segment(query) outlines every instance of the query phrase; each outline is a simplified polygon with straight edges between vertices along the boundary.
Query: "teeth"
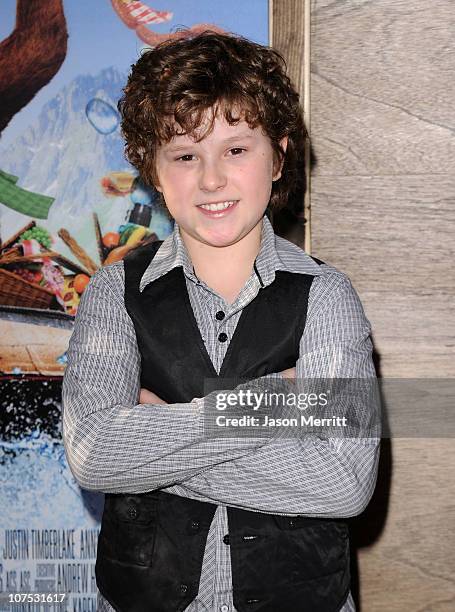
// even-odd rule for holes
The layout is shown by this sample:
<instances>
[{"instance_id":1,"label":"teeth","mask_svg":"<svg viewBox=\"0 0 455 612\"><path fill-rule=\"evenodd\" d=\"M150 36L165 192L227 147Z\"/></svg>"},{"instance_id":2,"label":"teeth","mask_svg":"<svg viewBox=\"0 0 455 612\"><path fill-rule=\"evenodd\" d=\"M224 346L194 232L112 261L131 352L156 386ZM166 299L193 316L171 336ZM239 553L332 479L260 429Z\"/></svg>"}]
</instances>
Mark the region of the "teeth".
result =
<instances>
[{"instance_id":1,"label":"teeth","mask_svg":"<svg viewBox=\"0 0 455 612\"><path fill-rule=\"evenodd\" d=\"M201 208L203 208L210 211L220 211L226 209L231 206L236 202L234 201L229 201L221 203L207 204L201 205Z\"/></svg>"}]
</instances>

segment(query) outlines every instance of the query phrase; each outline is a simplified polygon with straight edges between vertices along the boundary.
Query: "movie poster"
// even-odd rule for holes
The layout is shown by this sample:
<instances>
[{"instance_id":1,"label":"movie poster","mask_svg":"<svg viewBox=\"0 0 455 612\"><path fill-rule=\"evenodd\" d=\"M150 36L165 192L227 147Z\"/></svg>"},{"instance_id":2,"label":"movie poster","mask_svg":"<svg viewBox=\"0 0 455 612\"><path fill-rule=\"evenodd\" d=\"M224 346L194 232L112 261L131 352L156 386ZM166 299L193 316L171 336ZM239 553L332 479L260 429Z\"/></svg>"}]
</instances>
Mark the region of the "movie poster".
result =
<instances>
[{"instance_id":1,"label":"movie poster","mask_svg":"<svg viewBox=\"0 0 455 612\"><path fill-rule=\"evenodd\" d=\"M0 610L47 610L96 611L95 559L103 495L79 489L67 465L61 437L61 384L66 361L66 350L80 299L90 278L99 267L121 259L133 246L168 237L173 227L154 190L144 184L124 158L117 106L130 66L144 49L175 35L182 26L197 32L209 28L241 34L264 45L268 43L269 7L268 0L164 0L148 3L126 0L3 0L0 7L0 413Z\"/></svg>"}]
</instances>

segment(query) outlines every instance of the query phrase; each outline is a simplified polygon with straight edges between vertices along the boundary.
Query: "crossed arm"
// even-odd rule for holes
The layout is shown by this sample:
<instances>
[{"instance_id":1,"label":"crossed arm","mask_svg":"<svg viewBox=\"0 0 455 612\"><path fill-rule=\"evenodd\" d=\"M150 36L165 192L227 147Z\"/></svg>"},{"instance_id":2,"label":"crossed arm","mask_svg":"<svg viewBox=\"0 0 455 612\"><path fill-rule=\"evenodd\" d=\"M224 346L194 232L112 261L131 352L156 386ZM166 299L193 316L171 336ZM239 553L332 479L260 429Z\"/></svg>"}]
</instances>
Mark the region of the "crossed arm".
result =
<instances>
[{"instance_id":1,"label":"crossed arm","mask_svg":"<svg viewBox=\"0 0 455 612\"><path fill-rule=\"evenodd\" d=\"M151 404L139 404L140 384L140 360L133 323L125 310L123 298L123 268L121 263L99 270L92 278L85 290L80 303L67 354L68 361L63 381L62 397L63 413L63 437L67 459L76 480L84 489L116 493L140 493L180 483L212 466L243 456L266 442L264 438L239 438L209 439L204 436L203 416L204 398L195 399L189 403L165 404L161 401Z\"/></svg>"},{"instance_id":2,"label":"crossed arm","mask_svg":"<svg viewBox=\"0 0 455 612\"><path fill-rule=\"evenodd\" d=\"M69 464L76 479L82 487L107 492L125 492L138 493L164 487L169 492L202 500L266 512L323 516L349 516L361 512L371 497L375 482L378 456L378 439L321 439L314 436L303 438L204 438L202 426L203 399L196 399L189 403L166 405L153 395L154 403L138 404L140 362L133 325L124 308L120 265L101 270L93 277L82 298L68 352L68 363L63 386L63 434ZM340 275L320 294L321 304L315 304L300 345L300 354L296 367L297 380L312 377L374 377L368 324L357 296L346 278Z\"/></svg>"}]
</instances>

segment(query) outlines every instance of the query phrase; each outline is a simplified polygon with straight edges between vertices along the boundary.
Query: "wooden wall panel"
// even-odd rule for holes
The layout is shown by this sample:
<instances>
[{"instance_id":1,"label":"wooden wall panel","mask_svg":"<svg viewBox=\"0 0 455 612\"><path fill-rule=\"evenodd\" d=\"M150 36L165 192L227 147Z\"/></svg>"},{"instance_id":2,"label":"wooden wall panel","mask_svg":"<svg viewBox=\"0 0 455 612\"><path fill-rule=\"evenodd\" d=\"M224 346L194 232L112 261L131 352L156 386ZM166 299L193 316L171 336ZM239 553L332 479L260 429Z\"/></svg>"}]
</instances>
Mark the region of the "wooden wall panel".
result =
<instances>
[{"instance_id":1,"label":"wooden wall panel","mask_svg":"<svg viewBox=\"0 0 455 612\"><path fill-rule=\"evenodd\" d=\"M449 612L455 609L455 580L453 570L455 566L455 549L454 542L455 506L452 493L455 489L454 452L453 439L394 439L385 443L379 483L372 501L364 514L353 522L353 540L357 547L361 612Z\"/></svg>"},{"instance_id":2,"label":"wooden wall panel","mask_svg":"<svg viewBox=\"0 0 455 612\"><path fill-rule=\"evenodd\" d=\"M288 73L302 100L304 92L303 73L304 39L304 23L305 16L304 1L288 0L272 0L272 13L271 17L273 28L271 39L273 48L280 52L287 62L288 68Z\"/></svg>"},{"instance_id":3,"label":"wooden wall panel","mask_svg":"<svg viewBox=\"0 0 455 612\"><path fill-rule=\"evenodd\" d=\"M455 290L454 253L455 201L455 4L450 0L312 0L311 83L311 136L315 162L311 176L312 253L348 273L360 295L372 324L382 377L455 377ZM444 612L455 609L455 529L455 443L450 439L383 440L380 474L374 498L364 514L352 522L358 578L352 585L362 612ZM301 70L303 60L295 56L292 41L301 39L302 1L275 0L275 38L288 61L294 80Z\"/></svg>"},{"instance_id":4,"label":"wooden wall panel","mask_svg":"<svg viewBox=\"0 0 455 612\"><path fill-rule=\"evenodd\" d=\"M311 59L312 63L311 100L312 113L311 136L316 162L312 175L311 192L313 223L312 239L314 255L329 261L350 275L362 298L368 315L373 324L376 347L381 357L381 376L455 376L454 234L455 217L455 79L449 77L455 71L455 47L453 40L455 5L449 0L437 0L433 2L378 0L374 2L313 0Z\"/></svg>"},{"instance_id":5,"label":"wooden wall panel","mask_svg":"<svg viewBox=\"0 0 455 612\"><path fill-rule=\"evenodd\" d=\"M270 18L272 26L271 33L271 44L282 55L286 62L288 75L299 94L303 107L305 93L304 80L304 61L307 51L305 47L305 19L309 12L306 13L304 0L270 0L270 7L271 11ZM309 191L305 195L303 187L302 192L295 195L287 208L281 212L272 214L272 221L276 232L304 249L305 242L310 242L309 231L309 224L305 221L309 216L309 212L304 212L305 200L309 207ZM303 176L307 175L303 161L301 171Z\"/></svg>"},{"instance_id":6,"label":"wooden wall panel","mask_svg":"<svg viewBox=\"0 0 455 612\"><path fill-rule=\"evenodd\" d=\"M312 180L313 250L316 256L331 263L349 275L361 297L367 315L373 326L375 347L380 359L380 375L392 377L449 377L454 375L455 315L454 229L455 225L455 175L416 175L386 176L334 176L316 175Z\"/></svg>"},{"instance_id":7,"label":"wooden wall panel","mask_svg":"<svg viewBox=\"0 0 455 612\"><path fill-rule=\"evenodd\" d=\"M328 175L370 175L430 173L435 174L453 173L455 157L455 114L454 110L455 82L453 75L455 64L455 7L452 0L348 0L342 1L312 0L312 38L311 53L312 75L312 140L318 163L313 173Z\"/></svg>"}]
</instances>

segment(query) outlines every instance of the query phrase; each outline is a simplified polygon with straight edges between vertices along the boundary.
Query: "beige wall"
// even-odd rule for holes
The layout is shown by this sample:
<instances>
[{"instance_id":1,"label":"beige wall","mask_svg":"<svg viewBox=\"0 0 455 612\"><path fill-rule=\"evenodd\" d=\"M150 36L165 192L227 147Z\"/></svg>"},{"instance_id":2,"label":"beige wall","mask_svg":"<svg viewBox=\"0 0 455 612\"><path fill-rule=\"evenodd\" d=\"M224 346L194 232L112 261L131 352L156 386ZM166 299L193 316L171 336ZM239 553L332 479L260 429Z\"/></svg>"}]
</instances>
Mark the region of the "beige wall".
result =
<instances>
[{"instance_id":1,"label":"beige wall","mask_svg":"<svg viewBox=\"0 0 455 612\"><path fill-rule=\"evenodd\" d=\"M455 377L455 2L451 0L312 0L311 79L311 139L317 163L312 172L311 189L312 217L312 253L348 273L357 289L372 324L381 377ZM450 611L455 609L455 443L453 439L394 439L384 443L378 487L368 510L353 527L358 548L359 587L362 612Z\"/></svg>"},{"instance_id":2,"label":"beige wall","mask_svg":"<svg viewBox=\"0 0 455 612\"><path fill-rule=\"evenodd\" d=\"M311 126L312 141L317 160L312 179L313 250L351 275L363 297L368 314L375 325L375 343L381 358L381 373L385 376L449 376L454 374L455 304L454 238L455 212L455 3L451 0L389 0L332 2L317 0L313 2Z\"/></svg>"}]
</instances>

